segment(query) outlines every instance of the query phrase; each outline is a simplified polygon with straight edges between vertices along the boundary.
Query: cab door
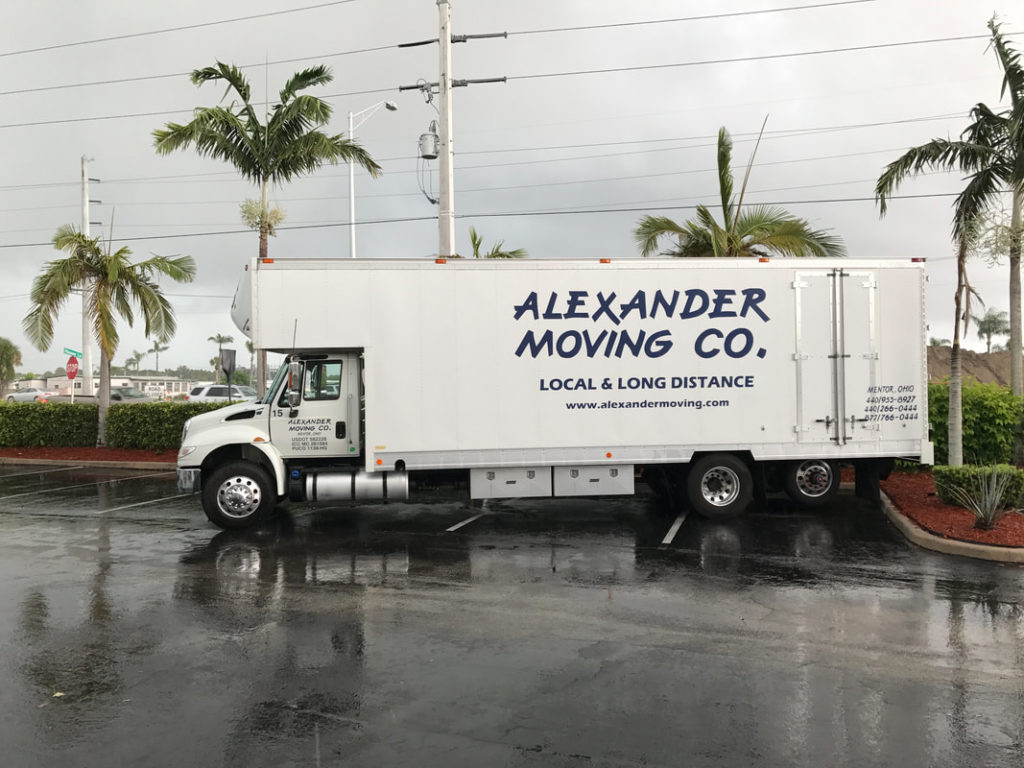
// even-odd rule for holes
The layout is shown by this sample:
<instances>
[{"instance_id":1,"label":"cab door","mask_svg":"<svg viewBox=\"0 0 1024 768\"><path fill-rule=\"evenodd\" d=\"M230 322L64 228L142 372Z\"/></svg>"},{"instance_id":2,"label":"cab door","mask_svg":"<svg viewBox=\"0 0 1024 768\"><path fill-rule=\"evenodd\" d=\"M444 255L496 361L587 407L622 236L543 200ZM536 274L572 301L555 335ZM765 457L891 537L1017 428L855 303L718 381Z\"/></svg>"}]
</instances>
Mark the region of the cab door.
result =
<instances>
[{"instance_id":1,"label":"cab door","mask_svg":"<svg viewBox=\"0 0 1024 768\"><path fill-rule=\"evenodd\" d=\"M355 457L359 454L358 361L352 354L302 360L299 380L291 382L291 389L300 392L300 402L292 408L288 401L289 383L283 385L271 410L270 427L271 440L284 458Z\"/></svg>"}]
</instances>

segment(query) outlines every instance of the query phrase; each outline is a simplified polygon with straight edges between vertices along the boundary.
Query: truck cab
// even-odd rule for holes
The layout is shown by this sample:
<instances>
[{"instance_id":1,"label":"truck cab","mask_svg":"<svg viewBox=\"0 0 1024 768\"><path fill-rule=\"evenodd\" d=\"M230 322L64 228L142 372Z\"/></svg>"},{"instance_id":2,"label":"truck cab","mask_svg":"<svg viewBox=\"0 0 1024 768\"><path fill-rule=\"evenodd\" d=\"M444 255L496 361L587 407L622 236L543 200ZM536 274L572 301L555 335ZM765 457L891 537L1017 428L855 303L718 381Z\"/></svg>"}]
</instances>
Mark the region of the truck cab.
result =
<instances>
[{"instance_id":1,"label":"truck cab","mask_svg":"<svg viewBox=\"0 0 1024 768\"><path fill-rule=\"evenodd\" d=\"M191 418L185 423L178 460L178 487L184 492L200 492L206 517L222 528L250 527L266 517L278 501L352 500L362 498L407 497L405 472L376 472L371 477L361 465L364 456L361 377L361 354L357 351L337 352L319 351L291 355L279 370L265 397L260 401L237 404Z\"/></svg>"}]
</instances>

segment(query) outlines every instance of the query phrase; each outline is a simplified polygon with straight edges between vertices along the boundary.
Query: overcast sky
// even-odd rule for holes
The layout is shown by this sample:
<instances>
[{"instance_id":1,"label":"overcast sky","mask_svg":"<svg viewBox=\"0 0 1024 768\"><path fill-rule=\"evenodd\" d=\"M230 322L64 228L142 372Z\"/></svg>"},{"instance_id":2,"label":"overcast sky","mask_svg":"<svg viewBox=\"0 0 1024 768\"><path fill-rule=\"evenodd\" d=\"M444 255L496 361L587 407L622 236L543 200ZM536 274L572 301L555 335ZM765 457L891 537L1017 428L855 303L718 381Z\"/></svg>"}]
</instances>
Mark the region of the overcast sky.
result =
<instances>
[{"instance_id":1,"label":"overcast sky","mask_svg":"<svg viewBox=\"0 0 1024 768\"><path fill-rule=\"evenodd\" d=\"M995 11L1008 34L1020 29L1024 7L1009 0L880 0L837 2L798 0L517 0L451 0L454 34L509 33L507 38L474 40L454 46L454 78L508 77L508 83L472 85L454 91L456 249L470 253L468 228L475 225L486 243L525 248L532 257L638 257L631 231L645 212L686 220L696 203L716 204L715 135L722 125L734 135L736 175L741 177L764 117L768 126L752 172L747 201L775 203L842 237L852 258L928 258L931 335L950 337L955 272L949 235L952 198L964 184L957 175L937 174L905 182L883 221L873 200L873 184L885 164L932 137L958 138L973 104L1000 105L1000 69L987 43L986 22ZM230 299L244 264L257 253L257 235L240 224L238 203L259 193L225 164L198 158L191 149L161 158L154 153L151 132L168 121L187 121L193 107L217 104L224 89L190 84L189 71L221 60L243 67L258 100L275 95L291 72L323 62L333 70L335 82L314 91L335 108L329 132L347 132L348 114L394 99L398 112L378 111L356 131L356 137L385 169L380 179L356 175L357 247L359 258L425 257L437 253L436 209L419 189L437 192L437 163L417 161L417 140L437 114L420 93L397 88L438 78L437 45L399 50L397 44L437 38L438 12L435 0L349 0L345 2L262 0L178 1L173 8L149 2L47 0L6 16L0 38L0 154L4 174L0 183L0 333L21 348L25 370L41 371L64 365L63 348L81 346L80 304L77 299L64 310L50 351L38 352L21 333L32 279L58 254L49 242L61 224L81 225L80 157L92 158L93 234L109 232L138 257L189 253L199 266L195 284L164 286L177 311L179 330L159 366L205 366L217 349L206 338L220 332L244 341L229 318ZM316 175L274 190L274 201L288 212L282 229L270 242L271 256L348 256L348 171L329 165ZM1007 310L1006 270L976 263L970 275L989 307ZM122 322L122 339L115 363L153 343ZM972 332L967 346L983 348Z\"/></svg>"}]
</instances>

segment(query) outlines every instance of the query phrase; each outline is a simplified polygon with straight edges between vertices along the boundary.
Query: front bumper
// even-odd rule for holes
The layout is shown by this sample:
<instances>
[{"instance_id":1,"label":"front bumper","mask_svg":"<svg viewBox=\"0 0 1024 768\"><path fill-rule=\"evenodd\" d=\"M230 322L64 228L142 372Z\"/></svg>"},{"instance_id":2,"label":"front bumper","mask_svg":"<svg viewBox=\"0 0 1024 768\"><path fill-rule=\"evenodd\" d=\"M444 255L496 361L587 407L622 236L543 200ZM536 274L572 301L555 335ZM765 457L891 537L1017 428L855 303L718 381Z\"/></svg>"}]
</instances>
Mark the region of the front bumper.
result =
<instances>
[{"instance_id":1,"label":"front bumper","mask_svg":"<svg viewBox=\"0 0 1024 768\"><path fill-rule=\"evenodd\" d=\"M201 490L201 468L177 468L177 488L180 493L194 493Z\"/></svg>"}]
</instances>

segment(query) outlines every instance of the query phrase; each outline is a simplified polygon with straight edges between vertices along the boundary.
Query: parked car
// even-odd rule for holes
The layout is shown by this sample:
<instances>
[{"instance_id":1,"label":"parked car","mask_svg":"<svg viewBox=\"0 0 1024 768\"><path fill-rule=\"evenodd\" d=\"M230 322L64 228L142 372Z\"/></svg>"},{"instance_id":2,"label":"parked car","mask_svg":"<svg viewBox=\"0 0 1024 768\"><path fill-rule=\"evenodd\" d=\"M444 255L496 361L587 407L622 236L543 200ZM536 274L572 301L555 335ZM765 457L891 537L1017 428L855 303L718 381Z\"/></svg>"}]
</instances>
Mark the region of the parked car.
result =
<instances>
[{"instance_id":1,"label":"parked car","mask_svg":"<svg viewBox=\"0 0 1024 768\"><path fill-rule=\"evenodd\" d=\"M123 386L122 387L112 388L110 395L111 402L125 403L148 402L156 402L159 398L149 395L135 387Z\"/></svg>"},{"instance_id":2,"label":"parked car","mask_svg":"<svg viewBox=\"0 0 1024 768\"><path fill-rule=\"evenodd\" d=\"M54 391L40 389L33 387L26 387L17 390L7 395L6 400L9 402L48 402L52 397L56 397L58 393Z\"/></svg>"},{"instance_id":3,"label":"parked car","mask_svg":"<svg viewBox=\"0 0 1024 768\"><path fill-rule=\"evenodd\" d=\"M185 398L190 402L203 402L252 401L256 400L256 391L250 387L234 385L230 386L230 394L228 385L210 384L195 386Z\"/></svg>"}]
</instances>

